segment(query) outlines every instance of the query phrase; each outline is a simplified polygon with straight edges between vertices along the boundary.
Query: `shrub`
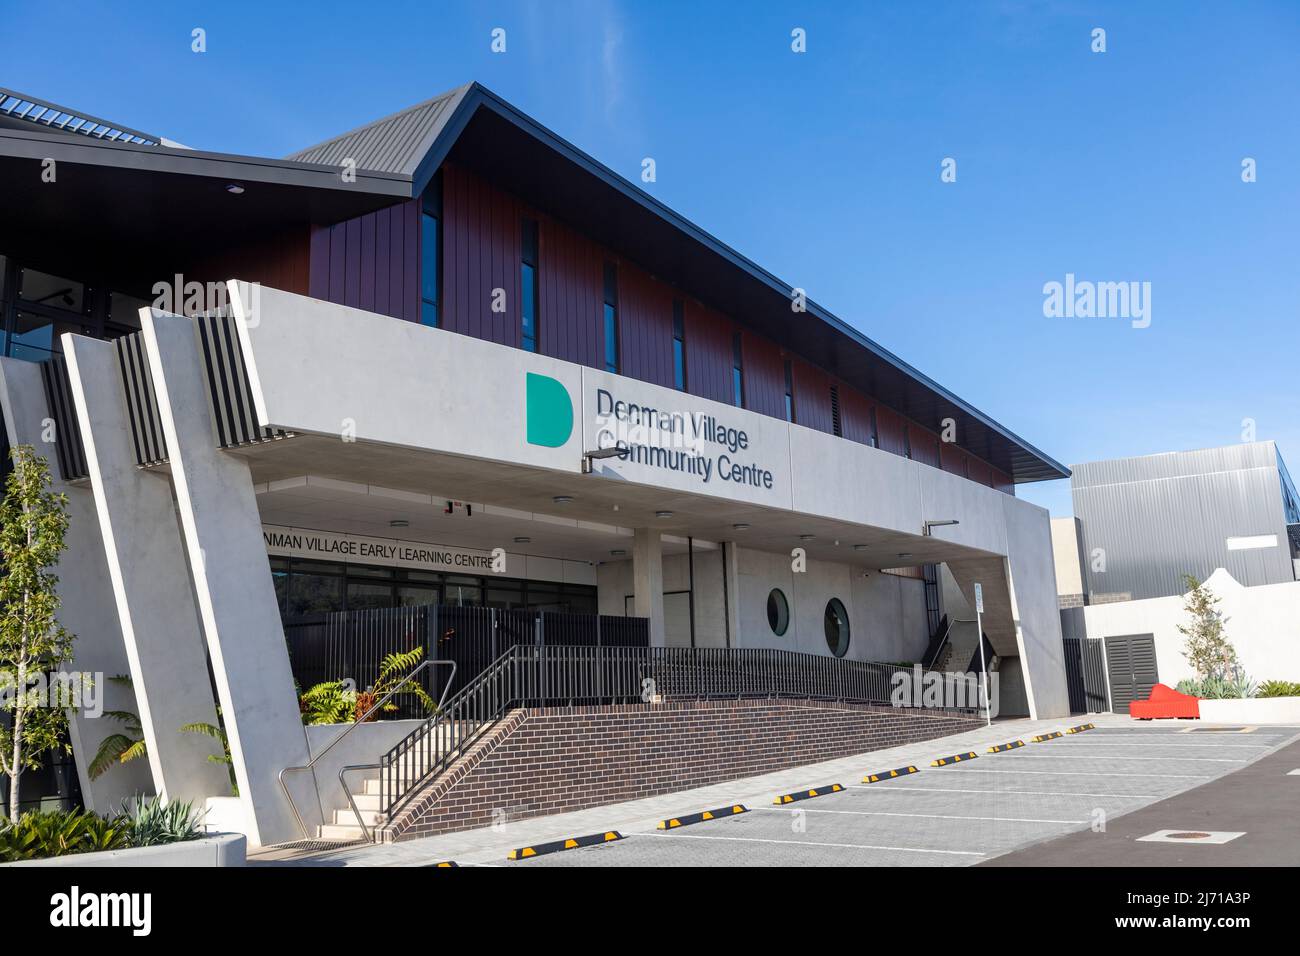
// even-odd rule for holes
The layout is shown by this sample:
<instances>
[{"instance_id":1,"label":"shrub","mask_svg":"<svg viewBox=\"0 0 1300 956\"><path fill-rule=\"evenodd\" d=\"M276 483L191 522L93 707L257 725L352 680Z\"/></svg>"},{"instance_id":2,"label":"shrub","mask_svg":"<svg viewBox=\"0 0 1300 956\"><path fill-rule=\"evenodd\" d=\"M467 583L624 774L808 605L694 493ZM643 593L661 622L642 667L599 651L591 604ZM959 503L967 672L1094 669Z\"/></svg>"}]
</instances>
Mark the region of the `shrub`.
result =
<instances>
[{"instance_id":1,"label":"shrub","mask_svg":"<svg viewBox=\"0 0 1300 956\"><path fill-rule=\"evenodd\" d=\"M88 852L126 848L131 845L129 828L117 819L107 819L90 812L78 811L45 811L23 814L16 823L6 823L0 830L0 862L12 862Z\"/></svg>"},{"instance_id":2,"label":"shrub","mask_svg":"<svg viewBox=\"0 0 1300 956\"><path fill-rule=\"evenodd\" d=\"M1296 682L1281 680L1269 680L1261 684L1256 696L1262 698L1281 697L1300 696L1300 682Z\"/></svg>"},{"instance_id":3,"label":"shrub","mask_svg":"<svg viewBox=\"0 0 1300 956\"><path fill-rule=\"evenodd\" d=\"M1202 680L1181 680L1175 689L1180 692L1203 699L1238 699L1255 697L1259 685L1239 670L1235 670L1231 675L1220 677L1208 677Z\"/></svg>"},{"instance_id":4,"label":"shrub","mask_svg":"<svg viewBox=\"0 0 1300 956\"><path fill-rule=\"evenodd\" d=\"M206 811L196 810L193 803L176 801L165 803L159 797L155 796L145 800L140 798L122 803L122 814L118 819L128 830L132 846L139 847L163 845L196 839L202 836L202 819Z\"/></svg>"}]
</instances>

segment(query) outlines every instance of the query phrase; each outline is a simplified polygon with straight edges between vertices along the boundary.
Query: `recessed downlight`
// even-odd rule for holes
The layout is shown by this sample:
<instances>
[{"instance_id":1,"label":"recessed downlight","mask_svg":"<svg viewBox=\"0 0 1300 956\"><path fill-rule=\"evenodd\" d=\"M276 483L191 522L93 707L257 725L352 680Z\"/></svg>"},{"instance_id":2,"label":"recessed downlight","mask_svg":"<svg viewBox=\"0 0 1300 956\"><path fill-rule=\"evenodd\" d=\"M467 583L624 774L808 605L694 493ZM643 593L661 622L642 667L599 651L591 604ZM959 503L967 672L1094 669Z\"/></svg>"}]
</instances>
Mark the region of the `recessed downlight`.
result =
<instances>
[{"instance_id":1,"label":"recessed downlight","mask_svg":"<svg viewBox=\"0 0 1300 956\"><path fill-rule=\"evenodd\" d=\"M798 537L802 541L810 541L814 540L816 536L812 534L803 534Z\"/></svg>"},{"instance_id":2,"label":"recessed downlight","mask_svg":"<svg viewBox=\"0 0 1300 956\"><path fill-rule=\"evenodd\" d=\"M610 551L611 556L618 557L622 557L627 555L627 551L624 549L614 549Z\"/></svg>"},{"instance_id":3,"label":"recessed downlight","mask_svg":"<svg viewBox=\"0 0 1300 956\"><path fill-rule=\"evenodd\" d=\"M860 552L869 550L869 546L865 544L853 544L853 550Z\"/></svg>"},{"instance_id":4,"label":"recessed downlight","mask_svg":"<svg viewBox=\"0 0 1300 956\"><path fill-rule=\"evenodd\" d=\"M673 517L674 512L666 510L655 511L655 518L665 519Z\"/></svg>"},{"instance_id":5,"label":"recessed downlight","mask_svg":"<svg viewBox=\"0 0 1300 956\"><path fill-rule=\"evenodd\" d=\"M232 195L242 195L245 191L245 187L237 183L230 183L225 186L225 190Z\"/></svg>"},{"instance_id":6,"label":"recessed downlight","mask_svg":"<svg viewBox=\"0 0 1300 956\"><path fill-rule=\"evenodd\" d=\"M392 519L389 523L390 528L404 528L409 527L410 522L406 519Z\"/></svg>"},{"instance_id":7,"label":"recessed downlight","mask_svg":"<svg viewBox=\"0 0 1300 956\"><path fill-rule=\"evenodd\" d=\"M552 498L553 504L562 505L568 504L573 502L573 497L568 495L557 495Z\"/></svg>"},{"instance_id":8,"label":"recessed downlight","mask_svg":"<svg viewBox=\"0 0 1300 956\"><path fill-rule=\"evenodd\" d=\"M531 538L527 536L517 536L513 538L513 542L517 544L526 544L531 543Z\"/></svg>"},{"instance_id":9,"label":"recessed downlight","mask_svg":"<svg viewBox=\"0 0 1300 956\"><path fill-rule=\"evenodd\" d=\"M746 523L736 523L732 525L733 530L740 531L746 531L750 529L750 524Z\"/></svg>"}]
</instances>

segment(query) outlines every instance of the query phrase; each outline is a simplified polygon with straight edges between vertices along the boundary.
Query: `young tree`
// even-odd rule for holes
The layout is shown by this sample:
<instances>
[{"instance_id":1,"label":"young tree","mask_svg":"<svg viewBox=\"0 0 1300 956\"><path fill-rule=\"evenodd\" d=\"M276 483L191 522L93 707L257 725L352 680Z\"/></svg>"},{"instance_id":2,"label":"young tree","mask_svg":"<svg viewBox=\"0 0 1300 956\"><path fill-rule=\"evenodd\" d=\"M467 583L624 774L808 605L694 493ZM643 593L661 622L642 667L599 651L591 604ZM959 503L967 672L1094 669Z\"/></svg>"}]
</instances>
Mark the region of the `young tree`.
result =
<instances>
[{"instance_id":1,"label":"young tree","mask_svg":"<svg viewBox=\"0 0 1300 956\"><path fill-rule=\"evenodd\" d=\"M1190 625L1179 625L1177 629L1185 638L1183 654L1196 673L1198 680L1224 676L1237 664L1236 651L1224 634L1225 619L1218 607L1221 599L1194 576L1186 573L1183 578L1187 592L1184 608L1191 618Z\"/></svg>"},{"instance_id":2,"label":"young tree","mask_svg":"<svg viewBox=\"0 0 1300 956\"><path fill-rule=\"evenodd\" d=\"M59 602L56 592L57 576L49 570L59 562L68 525L66 496L50 492L51 479L47 461L26 444L12 448L13 470L6 479L4 497L0 505L0 611L0 683L6 691L2 704L12 720L7 728L0 728L0 768L9 778L9 820L18 820L20 778L25 769L39 769L43 754L64 746L68 701L56 700L41 691L42 677L70 661L74 637L55 620Z\"/></svg>"}]
</instances>

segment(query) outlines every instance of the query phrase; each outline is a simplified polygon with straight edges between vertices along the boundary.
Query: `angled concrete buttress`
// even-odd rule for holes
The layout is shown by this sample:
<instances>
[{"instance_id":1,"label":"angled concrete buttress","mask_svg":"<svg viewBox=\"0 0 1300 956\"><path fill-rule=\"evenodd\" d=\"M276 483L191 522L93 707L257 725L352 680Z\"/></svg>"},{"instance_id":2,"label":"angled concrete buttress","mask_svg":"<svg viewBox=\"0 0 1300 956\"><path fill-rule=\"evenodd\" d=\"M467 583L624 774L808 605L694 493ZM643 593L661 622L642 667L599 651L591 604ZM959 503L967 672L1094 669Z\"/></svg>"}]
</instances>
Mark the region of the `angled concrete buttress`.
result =
<instances>
[{"instance_id":1,"label":"angled concrete buttress","mask_svg":"<svg viewBox=\"0 0 1300 956\"><path fill-rule=\"evenodd\" d=\"M248 463L242 458L219 449L213 431L206 370L199 349L193 321L155 310L142 313L144 338L158 403L196 599L226 727L251 843L264 845L303 838L277 777L282 769L308 763L308 744L297 705L290 663ZM320 821L319 804L309 774L296 774L290 781L295 803L309 828Z\"/></svg>"},{"instance_id":2,"label":"angled concrete buttress","mask_svg":"<svg viewBox=\"0 0 1300 956\"><path fill-rule=\"evenodd\" d=\"M231 794L227 769L207 758L220 752L220 745L209 737L179 732L182 726L193 723L217 724L216 710L169 481L165 473L149 473L137 465L120 364L114 344L79 336L65 335L64 348L98 516L98 526L118 623L123 637L155 790L169 800L195 801L201 806L205 798Z\"/></svg>"},{"instance_id":3,"label":"angled concrete buttress","mask_svg":"<svg viewBox=\"0 0 1300 956\"><path fill-rule=\"evenodd\" d=\"M50 463L53 491L67 494L69 521L65 553L56 569L60 605L56 619L76 637L70 669L94 674L95 691L104 711L130 711L136 707L130 690L107 679L128 672L128 659L114 609L91 488L62 480L55 443L59 440L47 402L39 364L0 357L0 398L3 402L4 422L11 445L29 444ZM147 766L142 760L116 766L92 781L88 767L104 738L121 731L123 726L109 717L90 717L83 712L70 714L69 728L74 760L85 806L99 812L118 810L122 801L138 794L154 792Z\"/></svg>"}]
</instances>

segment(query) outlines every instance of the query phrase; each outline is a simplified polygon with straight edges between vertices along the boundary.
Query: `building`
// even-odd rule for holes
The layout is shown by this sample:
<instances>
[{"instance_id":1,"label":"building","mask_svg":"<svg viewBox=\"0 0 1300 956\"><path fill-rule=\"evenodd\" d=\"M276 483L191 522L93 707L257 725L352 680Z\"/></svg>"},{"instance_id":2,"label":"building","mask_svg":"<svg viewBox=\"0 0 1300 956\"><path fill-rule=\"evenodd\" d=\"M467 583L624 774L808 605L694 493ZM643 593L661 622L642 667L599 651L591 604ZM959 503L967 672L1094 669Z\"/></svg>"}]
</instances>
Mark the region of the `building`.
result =
<instances>
[{"instance_id":1,"label":"building","mask_svg":"<svg viewBox=\"0 0 1300 956\"><path fill-rule=\"evenodd\" d=\"M1203 580L1221 566L1245 587L1296 581L1300 546L1300 499L1274 441L1261 441L1208 449L1075 464L1071 477L1074 518L1078 524L1079 568L1088 603L1153 598L1183 593L1183 574Z\"/></svg>"},{"instance_id":2,"label":"building","mask_svg":"<svg viewBox=\"0 0 1300 956\"><path fill-rule=\"evenodd\" d=\"M1229 634L1247 671L1261 679L1289 679L1300 667L1300 636L1294 628L1300 595L1300 498L1274 441L1261 441L1208 449L1101 461L1072 466L1071 485L1075 516L1051 519L1057 583L1064 637L1094 643L1093 659L1106 659L1114 707L1123 711L1134 696L1142 699L1157 680L1171 685L1194 675L1181 654L1185 574L1207 583L1224 602Z\"/></svg>"},{"instance_id":3,"label":"building","mask_svg":"<svg viewBox=\"0 0 1300 956\"><path fill-rule=\"evenodd\" d=\"M78 665L132 676L157 791L202 797L225 788L223 775L170 729L222 713L253 841L282 840L294 830L277 775L307 761L283 634L307 614L411 605L608 616L640 620L650 647L788 651L842 662L922 662L944 621L983 584L984 629L1001 681L1001 711L1046 717L1068 712L1047 513L1015 496L1015 485L1069 474L1050 457L478 84L470 84L280 160L198 152L13 92L0 99L4 340L3 394L8 439L46 451L73 503L73 546L62 568L66 623L80 635ZM103 730L76 720L73 748L90 752ZM113 785L82 778L88 801L111 801Z\"/></svg>"}]
</instances>

